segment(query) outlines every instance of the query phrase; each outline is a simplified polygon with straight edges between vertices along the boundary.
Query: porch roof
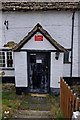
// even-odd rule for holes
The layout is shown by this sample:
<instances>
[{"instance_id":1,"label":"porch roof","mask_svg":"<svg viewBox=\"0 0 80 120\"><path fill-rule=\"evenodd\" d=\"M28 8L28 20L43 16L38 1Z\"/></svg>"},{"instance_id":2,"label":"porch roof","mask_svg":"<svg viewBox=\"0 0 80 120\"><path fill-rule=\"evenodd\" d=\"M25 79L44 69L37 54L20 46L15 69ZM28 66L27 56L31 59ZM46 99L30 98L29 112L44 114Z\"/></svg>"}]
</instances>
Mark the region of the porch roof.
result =
<instances>
[{"instance_id":1,"label":"porch roof","mask_svg":"<svg viewBox=\"0 0 80 120\"><path fill-rule=\"evenodd\" d=\"M52 44L58 51L62 52L66 52L67 50L56 41L52 38L50 34L44 29L43 28L39 23L28 33L28 35L23 38L24 39L20 41L13 49L13 51L19 51L31 38L38 32L39 32Z\"/></svg>"}]
</instances>

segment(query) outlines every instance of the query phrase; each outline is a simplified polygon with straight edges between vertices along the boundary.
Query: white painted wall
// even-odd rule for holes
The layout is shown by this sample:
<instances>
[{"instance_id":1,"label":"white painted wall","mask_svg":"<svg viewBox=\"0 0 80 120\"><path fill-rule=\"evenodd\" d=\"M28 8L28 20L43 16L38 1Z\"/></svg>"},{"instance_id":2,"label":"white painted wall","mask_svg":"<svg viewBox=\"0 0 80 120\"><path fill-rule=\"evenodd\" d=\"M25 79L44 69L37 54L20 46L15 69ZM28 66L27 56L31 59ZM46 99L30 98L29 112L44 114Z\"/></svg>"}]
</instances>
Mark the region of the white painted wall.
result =
<instances>
[{"instance_id":1,"label":"white painted wall","mask_svg":"<svg viewBox=\"0 0 80 120\"><path fill-rule=\"evenodd\" d=\"M60 80L60 77L63 77L63 58L62 60L63 56L63 53L60 53L59 58L57 61L55 58L55 53L51 52L51 67L50 80L50 87L55 88L60 88L60 82L59 84Z\"/></svg>"},{"instance_id":2,"label":"white painted wall","mask_svg":"<svg viewBox=\"0 0 80 120\"><path fill-rule=\"evenodd\" d=\"M5 72L4 73L3 77L9 76L7 77L11 76L9 77L14 77L14 70L9 70L11 69L8 70L4 69L6 70L1 70L0 68L0 75L1 77L1 73Z\"/></svg>"},{"instance_id":3,"label":"white painted wall","mask_svg":"<svg viewBox=\"0 0 80 120\"><path fill-rule=\"evenodd\" d=\"M5 12L3 13L2 26L2 34L3 32L2 39L2 46L9 41L14 41L18 43L20 41L25 37L23 36L26 36L28 32L30 32L34 26L38 23L40 23L43 27L43 28L47 30L52 37L58 42L66 48L71 48L71 41L72 25L72 11L39 11L41 12L37 11L33 11L29 12L29 11L27 12ZM79 27L78 22L78 12L76 12L75 16L75 20L74 37L74 43L73 58L74 56L73 61L73 76L78 76L79 71L78 68L79 68L78 65L78 61L79 63L78 58L78 27ZM9 24L9 29L7 30L4 24L5 19L6 20L8 20ZM63 73L66 75L67 73L69 71L65 71L66 73ZM66 67L66 68L64 67L66 70L67 66Z\"/></svg>"},{"instance_id":4,"label":"white painted wall","mask_svg":"<svg viewBox=\"0 0 80 120\"><path fill-rule=\"evenodd\" d=\"M70 71L71 67L70 69L71 65L71 64L68 63L67 65L67 63L63 65L63 76L66 77L70 77Z\"/></svg>"},{"instance_id":5,"label":"white painted wall","mask_svg":"<svg viewBox=\"0 0 80 120\"><path fill-rule=\"evenodd\" d=\"M15 79L16 87L27 87L28 86L27 73L27 53L25 52L15 52L14 56L15 54Z\"/></svg>"},{"instance_id":6,"label":"white painted wall","mask_svg":"<svg viewBox=\"0 0 80 120\"><path fill-rule=\"evenodd\" d=\"M0 48L2 48L2 11L0 11ZM1 6L1 2L0 4Z\"/></svg>"},{"instance_id":7,"label":"white painted wall","mask_svg":"<svg viewBox=\"0 0 80 120\"><path fill-rule=\"evenodd\" d=\"M80 78L80 12L79 10L78 17L78 74Z\"/></svg>"},{"instance_id":8,"label":"white painted wall","mask_svg":"<svg viewBox=\"0 0 80 120\"><path fill-rule=\"evenodd\" d=\"M72 75L75 77L78 77L78 12L76 12L75 15L74 28L74 34L73 38L74 36L73 43L73 71Z\"/></svg>"},{"instance_id":9,"label":"white painted wall","mask_svg":"<svg viewBox=\"0 0 80 120\"><path fill-rule=\"evenodd\" d=\"M10 12L5 12L3 15L3 25L2 23L3 31L3 43L5 43L11 40L15 40L13 41L18 42L24 38L29 31L31 31L34 26L38 23L40 23L43 27L45 29L50 33L52 37L65 47L70 48L71 38L71 29L72 25L71 24L72 20L71 22L72 16L72 12L68 11L39 11L41 12L36 11L32 11L30 12L18 12L14 13ZM8 20L9 24L9 28L7 31L5 26L4 24L4 21L7 20Z\"/></svg>"},{"instance_id":10,"label":"white painted wall","mask_svg":"<svg viewBox=\"0 0 80 120\"><path fill-rule=\"evenodd\" d=\"M20 49L29 49L33 50L31 49L36 50L56 50L52 44L43 36L43 41L35 41L35 35L38 35L36 34ZM37 34L42 35L40 33Z\"/></svg>"}]
</instances>

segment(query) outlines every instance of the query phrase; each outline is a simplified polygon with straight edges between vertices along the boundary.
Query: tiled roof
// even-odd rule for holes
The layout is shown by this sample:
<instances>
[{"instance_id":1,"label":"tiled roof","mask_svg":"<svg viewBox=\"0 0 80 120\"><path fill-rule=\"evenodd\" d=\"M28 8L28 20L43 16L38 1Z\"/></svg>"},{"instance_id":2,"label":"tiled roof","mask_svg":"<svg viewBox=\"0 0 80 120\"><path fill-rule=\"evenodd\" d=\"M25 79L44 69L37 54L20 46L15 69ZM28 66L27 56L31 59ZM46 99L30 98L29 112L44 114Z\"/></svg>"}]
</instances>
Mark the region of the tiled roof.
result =
<instances>
[{"instance_id":1,"label":"tiled roof","mask_svg":"<svg viewBox=\"0 0 80 120\"><path fill-rule=\"evenodd\" d=\"M43 27L38 23L28 34L28 35L23 38L24 39L20 41L13 49L13 51L19 51L31 38L32 37L38 32L39 32L52 44L57 50L62 52L66 52L67 50L56 41L55 41L45 29L43 29Z\"/></svg>"},{"instance_id":2,"label":"tiled roof","mask_svg":"<svg viewBox=\"0 0 80 120\"><path fill-rule=\"evenodd\" d=\"M79 2L80 0L2 0L2 2Z\"/></svg>"},{"instance_id":3,"label":"tiled roof","mask_svg":"<svg viewBox=\"0 0 80 120\"><path fill-rule=\"evenodd\" d=\"M78 0L45 0L47 1L43 0L13 0L15 1L11 0L4 0L2 3L2 10L5 11L21 11L36 10L34 11L41 10L80 10L80 5Z\"/></svg>"}]
</instances>

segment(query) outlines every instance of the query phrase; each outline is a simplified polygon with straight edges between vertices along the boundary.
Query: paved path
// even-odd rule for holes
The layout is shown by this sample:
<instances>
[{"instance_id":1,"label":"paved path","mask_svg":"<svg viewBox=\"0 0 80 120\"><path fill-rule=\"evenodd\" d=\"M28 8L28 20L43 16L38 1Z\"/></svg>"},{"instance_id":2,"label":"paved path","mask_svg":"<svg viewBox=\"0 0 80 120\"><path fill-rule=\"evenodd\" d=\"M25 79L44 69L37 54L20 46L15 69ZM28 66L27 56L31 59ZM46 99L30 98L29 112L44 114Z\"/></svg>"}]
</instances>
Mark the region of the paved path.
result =
<instances>
[{"instance_id":1,"label":"paved path","mask_svg":"<svg viewBox=\"0 0 80 120\"><path fill-rule=\"evenodd\" d=\"M26 102L27 104L26 106L26 103L24 108L23 108L22 104L16 112L14 116L12 117L15 118L11 120L16 120L17 117L17 120L19 119L20 120L24 118L26 120L53 120L52 117L50 109L51 108L51 104L49 100L49 97L34 96L30 96L27 100L27 103L25 99L23 102Z\"/></svg>"}]
</instances>

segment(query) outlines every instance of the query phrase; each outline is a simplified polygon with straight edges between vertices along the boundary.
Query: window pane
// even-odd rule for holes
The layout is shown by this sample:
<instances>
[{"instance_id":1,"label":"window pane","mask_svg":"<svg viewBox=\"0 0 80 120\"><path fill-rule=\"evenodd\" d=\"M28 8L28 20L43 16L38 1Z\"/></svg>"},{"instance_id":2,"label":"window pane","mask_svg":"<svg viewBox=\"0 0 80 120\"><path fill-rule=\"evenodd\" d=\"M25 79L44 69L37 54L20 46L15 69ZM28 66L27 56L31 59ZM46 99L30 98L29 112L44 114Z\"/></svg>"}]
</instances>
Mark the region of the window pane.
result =
<instances>
[{"instance_id":1,"label":"window pane","mask_svg":"<svg viewBox=\"0 0 80 120\"><path fill-rule=\"evenodd\" d=\"M68 63L69 61L69 52L65 52L64 55L64 63Z\"/></svg>"},{"instance_id":2,"label":"window pane","mask_svg":"<svg viewBox=\"0 0 80 120\"><path fill-rule=\"evenodd\" d=\"M5 64L3 64L3 67L5 67Z\"/></svg>"},{"instance_id":3,"label":"window pane","mask_svg":"<svg viewBox=\"0 0 80 120\"><path fill-rule=\"evenodd\" d=\"M0 64L0 67L3 67L3 64Z\"/></svg>"},{"instance_id":4,"label":"window pane","mask_svg":"<svg viewBox=\"0 0 80 120\"><path fill-rule=\"evenodd\" d=\"M2 62L4 61L0 59L0 64L4 63Z\"/></svg>"},{"instance_id":5,"label":"window pane","mask_svg":"<svg viewBox=\"0 0 80 120\"><path fill-rule=\"evenodd\" d=\"M12 52L10 52L10 56L12 56Z\"/></svg>"},{"instance_id":6,"label":"window pane","mask_svg":"<svg viewBox=\"0 0 80 120\"><path fill-rule=\"evenodd\" d=\"M7 56L9 56L9 52L7 52Z\"/></svg>"},{"instance_id":7,"label":"window pane","mask_svg":"<svg viewBox=\"0 0 80 120\"><path fill-rule=\"evenodd\" d=\"M12 53L13 52L7 52L7 67L12 67L13 66Z\"/></svg>"},{"instance_id":8,"label":"window pane","mask_svg":"<svg viewBox=\"0 0 80 120\"><path fill-rule=\"evenodd\" d=\"M12 59L12 56L10 56L10 59Z\"/></svg>"},{"instance_id":9,"label":"window pane","mask_svg":"<svg viewBox=\"0 0 80 120\"><path fill-rule=\"evenodd\" d=\"M2 59L2 56L0 56L0 59Z\"/></svg>"},{"instance_id":10,"label":"window pane","mask_svg":"<svg viewBox=\"0 0 80 120\"><path fill-rule=\"evenodd\" d=\"M2 52L1 50L0 55L0 67L5 67L5 52Z\"/></svg>"},{"instance_id":11,"label":"window pane","mask_svg":"<svg viewBox=\"0 0 80 120\"><path fill-rule=\"evenodd\" d=\"M5 56L3 56L3 59L5 59Z\"/></svg>"},{"instance_id":12,"label":"window pane","mask_svg":"<svg viewBox=\"0 0 80 120\"><path fill-rule=\"evenodd\" d=\"M13 61L11 60L7 60L7 67L12 67Z\"/></svg>"}]
</instances>

